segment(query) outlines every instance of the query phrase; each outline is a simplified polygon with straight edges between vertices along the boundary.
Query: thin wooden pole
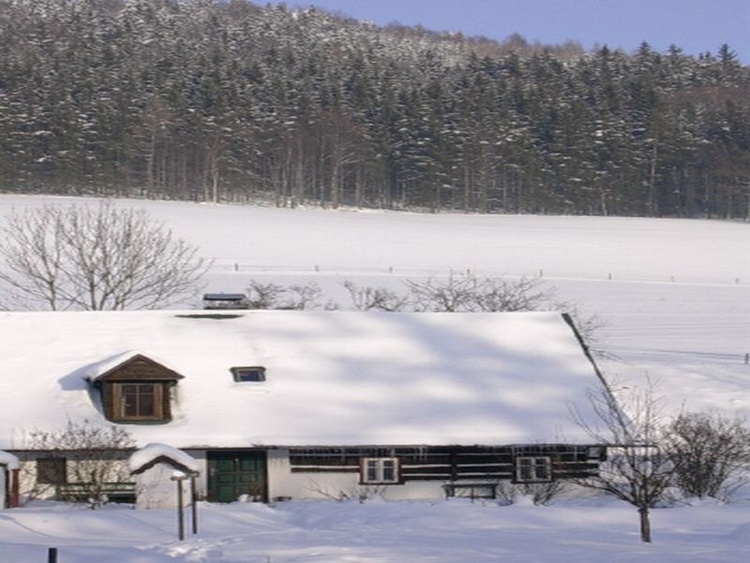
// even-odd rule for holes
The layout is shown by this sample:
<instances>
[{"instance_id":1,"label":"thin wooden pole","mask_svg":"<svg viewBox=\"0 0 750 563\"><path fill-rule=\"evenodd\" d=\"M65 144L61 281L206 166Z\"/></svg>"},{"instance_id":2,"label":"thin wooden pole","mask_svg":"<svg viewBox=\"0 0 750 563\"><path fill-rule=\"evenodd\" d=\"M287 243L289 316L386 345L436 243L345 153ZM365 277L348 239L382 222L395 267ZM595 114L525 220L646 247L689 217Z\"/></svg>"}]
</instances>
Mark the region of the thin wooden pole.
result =
<instances>
[{"instance_id":1,"label":"thin wooden pole","mask_svg":"<svg viewBox=\"0 0 750 563\"><path fill-rule=\"evenodd\" d=\"M183 496L183 492L182 479L176 479L177 489L178 515L178 536L180 541L185 540L184 517Z\"/></svg>"},{"instance_id":2,"label":"thin wooden pole","mask_svg":"<svg viewBox=\"0 0 750 563\"><path fill-rule=\"evenodd\" d=\"M196 496L196 479L193 475L190 480L191 507L192 517L192 533L197 534L198 530L197 507Z\"/></svg>"},{"instance_id":3,"label":"thin wooden pole","mask_svg":"<svg viewBox=\"0 0 750 563\"><path fill-rule=\"evenodd\" d=\"M10 508L16 508L20 506L20 469L14 469L9 473L10 481Z\"/></svg>"}]
</instances>

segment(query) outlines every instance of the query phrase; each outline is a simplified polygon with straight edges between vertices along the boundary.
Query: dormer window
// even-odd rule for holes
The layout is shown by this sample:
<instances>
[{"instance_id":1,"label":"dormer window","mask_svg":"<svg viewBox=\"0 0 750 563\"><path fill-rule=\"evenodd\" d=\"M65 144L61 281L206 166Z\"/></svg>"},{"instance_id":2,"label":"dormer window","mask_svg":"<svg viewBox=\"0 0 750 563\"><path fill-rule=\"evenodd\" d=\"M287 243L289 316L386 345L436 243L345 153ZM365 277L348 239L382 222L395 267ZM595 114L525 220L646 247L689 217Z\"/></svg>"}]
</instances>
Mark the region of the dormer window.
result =
<instances>
[{"instance_id":1,"label":"dormer window","mask_svg":"<svg viewBox=\"0 0 750 563\"><path fill-rule=\"evenodd\" d=\"M104 414L109 421L120 423L165 423L171 420L170 390L183 376L164 366L140 354L134 354L94 378L94 385L101 389Z\"/></svg>"},{"instance_id":2,"label":"dormer window","mask_svg":"<svg viewBox=\"0 0 750 563\"><path fill-rule=\"evenodd\" d=\"M250 367L232 367L230 370L233 376L234 381L239 382L262 382L266 381L265 368L260 366L254 366Z\"/></svg>"},{"instance_id":3,"label":"dormer window","mask_svg":"<svg viewBox=\"0 0 750 563\"><path fill-rule=\"evenodd\" d=\"M115 418L122 420L130 419L135 420L160 420L164 418L162 409L163 403L162 395L164 386L159 383L140 382L136 383L113 383L113 390L116 395L114 400Z\"/></svg>"}]
</instances>

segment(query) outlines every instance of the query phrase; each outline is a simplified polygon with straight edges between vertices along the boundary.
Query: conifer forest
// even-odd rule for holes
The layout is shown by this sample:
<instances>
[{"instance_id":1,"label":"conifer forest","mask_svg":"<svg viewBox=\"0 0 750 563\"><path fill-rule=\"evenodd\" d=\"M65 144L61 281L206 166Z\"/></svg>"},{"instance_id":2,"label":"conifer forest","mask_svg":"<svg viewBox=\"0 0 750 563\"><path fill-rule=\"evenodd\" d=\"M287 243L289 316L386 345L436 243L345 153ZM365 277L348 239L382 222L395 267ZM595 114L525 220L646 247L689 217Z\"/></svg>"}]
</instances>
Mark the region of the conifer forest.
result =
<instances>
[{"instance_id":1,"label":"conifer forest","mask_svg":"<svg viewBox=\"0 0 750 563\"><path fill-rule=\"evenodd\" d=\"M148 198L217 202L260 202L282 206L313 205L443 212L581 214L674 217L750 218L750 72L729 45L718 45L715 52L688 56L677 45L658 53L645 43L632 54L604 46L586 52L575 41L560 45L531 44L516 34L501 42L396 25L383 27L312 8L303 11L236 0L0 0L0 192Z\"/></svg>"}]
</instances>

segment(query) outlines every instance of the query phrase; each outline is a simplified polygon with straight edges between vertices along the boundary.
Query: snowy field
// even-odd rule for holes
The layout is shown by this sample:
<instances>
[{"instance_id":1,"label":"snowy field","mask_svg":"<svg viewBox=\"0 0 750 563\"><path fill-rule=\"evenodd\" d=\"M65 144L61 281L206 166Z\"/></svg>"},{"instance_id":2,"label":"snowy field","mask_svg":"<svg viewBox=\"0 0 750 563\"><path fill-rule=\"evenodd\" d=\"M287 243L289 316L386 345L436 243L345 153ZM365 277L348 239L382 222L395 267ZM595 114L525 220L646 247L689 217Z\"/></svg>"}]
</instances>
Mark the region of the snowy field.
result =
<instances>
[{"instance_id":1,"label":"snowy field","mask_svg":"<svg viewBox=\"0 0 750 563\"><path fill-rule=\"evenodd\" d=\"M319 210L300 210L137 201L120 203L145 208L214 261L206 281L205 291L243 292L250 279L286 285L316 281L330 300L349 306L342 281L400 289L404 280L470 272L478 276L537 277L561 298L603 321L596 346L609 355L598 363L607 377L628 386L641 385L647 377L662 391L667 409L713 409L750 418L750 368L745 359L750 350L750 223L699 220L514 216L427 215ZM750 559L750 491L743 491L730 506L707 504L656 510L653 516L655 544L646 547L638 541L637 514L630 506L604 499L562 500L548 507L512 506L455 500L441 503L382 503L289 502L270 507L256 505L202 506L199 534L177 543L174 513L113 508L95 512L63 506L37 505L0 513L0 562L45 561L48 546L60 547L60 562L256 561L261 562L395 562L411 560L433 562L543 561L745 561ZM0 213L48 202L69 203L83 200L0 195Z\"/></svg>"},{"instance_id":2,"label":"snowy field","mask_svg":"<svg viewBox=\"0 0 750 563\"><path fill-rule=\"evenodd\" d=\"M34 506L0 513L0 562L46 563L48 546L58 547L59 563L173 563L177 562L304 563L495 563L501 561L514 563L563 562L588 563L746 563L750 554L750 504L673 508L653 511L654 544L640 543L635 510L611 501L563 503L545 507L522 505L502 506L489 502L470 502L467 498L434 503L372 501L368 502L296 501L270 506L247 503L199 506L197 535L193 535L188 521L186 541L178 542L174 512L105 508L95 512L84 508Z\"/></svg>"}]
</instances>

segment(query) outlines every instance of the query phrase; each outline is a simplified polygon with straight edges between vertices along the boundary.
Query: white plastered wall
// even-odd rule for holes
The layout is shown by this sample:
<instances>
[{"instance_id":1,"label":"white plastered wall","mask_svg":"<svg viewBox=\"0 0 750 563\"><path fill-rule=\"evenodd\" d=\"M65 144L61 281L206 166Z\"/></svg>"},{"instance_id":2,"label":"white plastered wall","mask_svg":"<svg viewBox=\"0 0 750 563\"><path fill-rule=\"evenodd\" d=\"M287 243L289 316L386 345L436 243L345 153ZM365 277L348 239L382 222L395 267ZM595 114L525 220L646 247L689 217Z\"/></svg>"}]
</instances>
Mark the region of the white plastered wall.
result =
<instances>
[{"instance_id":1,"label":"white plastered wall","mask_svg":"<svg viewBox=\"0 0 750 563\"><path fill-rule=\"evenodd\" d=\"M268 454L269 499L273 501L287 499L324 499L370 498L379 497L390 500L438 500L446 497L441 481L427 482L414 481L402 484L390 485L361 485L358 472L293 473L290 467L288 450L270 450Z\"/></svg>"}]
</instances>

